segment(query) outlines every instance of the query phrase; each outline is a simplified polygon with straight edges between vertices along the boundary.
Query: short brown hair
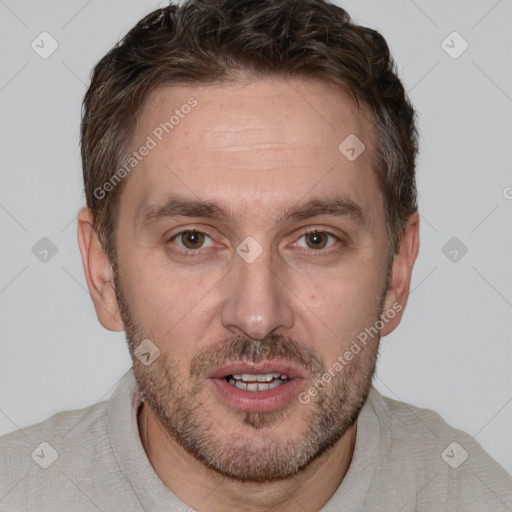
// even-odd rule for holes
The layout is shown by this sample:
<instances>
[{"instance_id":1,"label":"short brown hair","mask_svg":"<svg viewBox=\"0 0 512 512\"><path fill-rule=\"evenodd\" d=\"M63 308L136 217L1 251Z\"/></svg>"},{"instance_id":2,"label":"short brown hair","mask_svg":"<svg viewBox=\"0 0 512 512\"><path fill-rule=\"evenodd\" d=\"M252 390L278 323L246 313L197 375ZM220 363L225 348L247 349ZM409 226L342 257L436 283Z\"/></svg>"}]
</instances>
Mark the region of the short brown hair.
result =
<instances>
[{"instance_id":1,"label":"short brown hair","mask_svg":"<svg viewBox=\"0 0 512 512\"><path fill-rule=\"evenodd\" d=\"M414 112L396 72L394 63L385 40L377 31L353 24L346 10L322 0L189 0L180 6L171 4L144 17L95 66L91 83L83 102L81 133L81 151L86 201L92 212L94 228L111 262L116 262L116 242L117 206L123 183L102 198L97 192L125 161L144 104L153 89L167 85L205 84L235 80L241 70L255 76L317 78L340 86L352 96L358 105L368 105L374 117L375 152L373 165L384 199L389 256L397 251L406 220L416 211L415 159L417 151L417 135Z\"/></svg>"}]
</instances>

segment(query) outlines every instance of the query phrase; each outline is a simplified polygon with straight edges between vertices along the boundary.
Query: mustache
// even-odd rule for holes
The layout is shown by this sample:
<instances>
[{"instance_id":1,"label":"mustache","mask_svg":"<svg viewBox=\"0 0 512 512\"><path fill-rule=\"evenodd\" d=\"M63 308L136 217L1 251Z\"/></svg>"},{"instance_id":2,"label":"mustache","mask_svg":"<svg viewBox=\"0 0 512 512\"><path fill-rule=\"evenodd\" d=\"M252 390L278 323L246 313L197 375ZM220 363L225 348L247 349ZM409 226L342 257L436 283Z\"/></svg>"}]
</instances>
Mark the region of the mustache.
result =
<instances>
[{"instance_id":1,"label":"mustache","mask_svg":"<svg viewBox=\"0 0 512 512\"><path fill-rule=\"evenodd\" d=\"M190 375L194 382L204 381L206 375L211 369L219 367L229 363L240 361L255 363L271 360L277 360L286 361L300 365L307 372L313 375L325 373L325 364L323 358L314 350L284 335L272 334L261 340L254 340L241 335L220 342L201 351L191 360Z\"/></svg>"}]
</instances>

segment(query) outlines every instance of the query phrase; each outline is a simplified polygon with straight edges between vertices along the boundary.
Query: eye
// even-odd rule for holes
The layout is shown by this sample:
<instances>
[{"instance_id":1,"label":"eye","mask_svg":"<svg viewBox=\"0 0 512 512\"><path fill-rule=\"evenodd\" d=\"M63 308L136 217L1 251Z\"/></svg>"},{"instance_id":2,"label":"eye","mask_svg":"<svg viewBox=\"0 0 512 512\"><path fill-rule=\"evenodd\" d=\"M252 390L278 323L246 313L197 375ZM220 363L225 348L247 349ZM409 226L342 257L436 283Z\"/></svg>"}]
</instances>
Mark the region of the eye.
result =
<instances>
[{"instance_id":1,"label":"eye","mask_svg":"<svg viewBox=\"0 0 512 512\"><path fill-rule=\"evenodd\" d=\"M174 235L169 241L170 242L175 240L177 246L186 251L192 251L205 248L213 245L213 241L205 232L197 230L185 230ZM204 245L206 239L208 239L212 242L208 245Z\"/></svg>"},{"instance_id":2,"label":"eye","mask_svg":"<svg viewBox=\"0 0 512 512\"><path fill-rule=\"evenodd\" d=\"M306 245L301 245L298 241L295 245L316 251L329 248L333 246L340 239L333 234L327 231L317 229L313 229L302 234L299 240L304 239Z\"/></svg>"},{"instance_id":3,"label":"eye","mask_svg":"<svg viewBox=\"0 0 512 512\"><path fill-rule=\"evenodd\" d=\"M173 243L184 253L188 255L193 255L200 254L201 250L215 245L211 237L206 232L195 229L189 229L177 233L168 240L169 243ZM326 250L337 244L335 242L341 242L340 238L333 234L327 231L319 229L311 229L301 235L298 241L291 246L295 247L299 247L315 252L331 252ZM304 243L300 242L304 239Z\"/></svg>"}]
</instances>

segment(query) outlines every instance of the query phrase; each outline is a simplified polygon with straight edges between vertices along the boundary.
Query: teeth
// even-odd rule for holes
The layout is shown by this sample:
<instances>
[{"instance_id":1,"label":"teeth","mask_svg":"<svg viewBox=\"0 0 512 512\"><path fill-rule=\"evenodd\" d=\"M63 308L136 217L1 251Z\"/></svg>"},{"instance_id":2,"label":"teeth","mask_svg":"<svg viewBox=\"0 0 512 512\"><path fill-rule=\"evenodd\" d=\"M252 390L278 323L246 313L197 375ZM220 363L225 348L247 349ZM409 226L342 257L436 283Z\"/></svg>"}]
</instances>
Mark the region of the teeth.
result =
<instances>
[{"instance_id":1,"label":"teeth","mask_svg":"<svg viewBox=\"0 0 512 512\"><path fill-rule=\"evenodd\" d=\"M285 379L289 378L286 375L278 373L271 373L267 374L234 374L233 377L234 379L241 380L245 382L269 382L273 379L282 378L280 379Z\"/></svg>"},{"instance_id":2,"label":"teeth","mask_svg":"<svg viewBox=\"0 0 512 512\"><path fill-rule=\"evenodd\" d=\"M257 375L246 374L242 374L242 380L246 382L256 382L257 380Z\"/></svg>"},{"instance_id":3,"label":"teeth","mask_svg":"<svg viewBox=\"0 0 512 512\"><path fill-rule=\"evenodd\" d=\"M233 378L232 377L229 381L230 384L238 388L239 389L246 390L247 388L247 384L244 382L242 382Z\"/></svg>"},{"instance_id":4,"label":"teeth","mask_svg":"<svg viewBox=\"0 0 512 512\"><path fill-rule=\"evenodd\" d=\"M263 391L273 389L283 384L283 381L278 379L271 382L254 382L247 383L241 380L234 378L229 379L229 383L235 387L242 390L253 391L251 392Z\"/></svg>"}]
</instances>

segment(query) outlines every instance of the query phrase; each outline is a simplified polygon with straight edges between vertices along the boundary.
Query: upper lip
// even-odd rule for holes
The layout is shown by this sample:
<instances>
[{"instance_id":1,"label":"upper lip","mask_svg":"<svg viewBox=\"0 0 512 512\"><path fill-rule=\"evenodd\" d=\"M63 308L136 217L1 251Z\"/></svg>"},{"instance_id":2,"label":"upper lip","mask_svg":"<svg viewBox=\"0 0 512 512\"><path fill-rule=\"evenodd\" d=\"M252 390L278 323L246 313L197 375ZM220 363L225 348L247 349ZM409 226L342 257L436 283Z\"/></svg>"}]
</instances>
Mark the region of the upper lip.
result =
<instances>
[{"instance_id":1,"label":"upper lip","mask_svg":"<svg viewBox=\"0 0 512 512\"><path fill-rule=\"evenodd\" d=\"M212 379L219 378L225 378L230 375L237 374L262 374L279 373L282 375L286 375L289 379L296 378L304 378L304 373L301 368L288 362L280 361L263 361L257 364L248 362L239 361L227 364L213 370L208 374L208 378Z\"/></svg>"}]
</instances>

